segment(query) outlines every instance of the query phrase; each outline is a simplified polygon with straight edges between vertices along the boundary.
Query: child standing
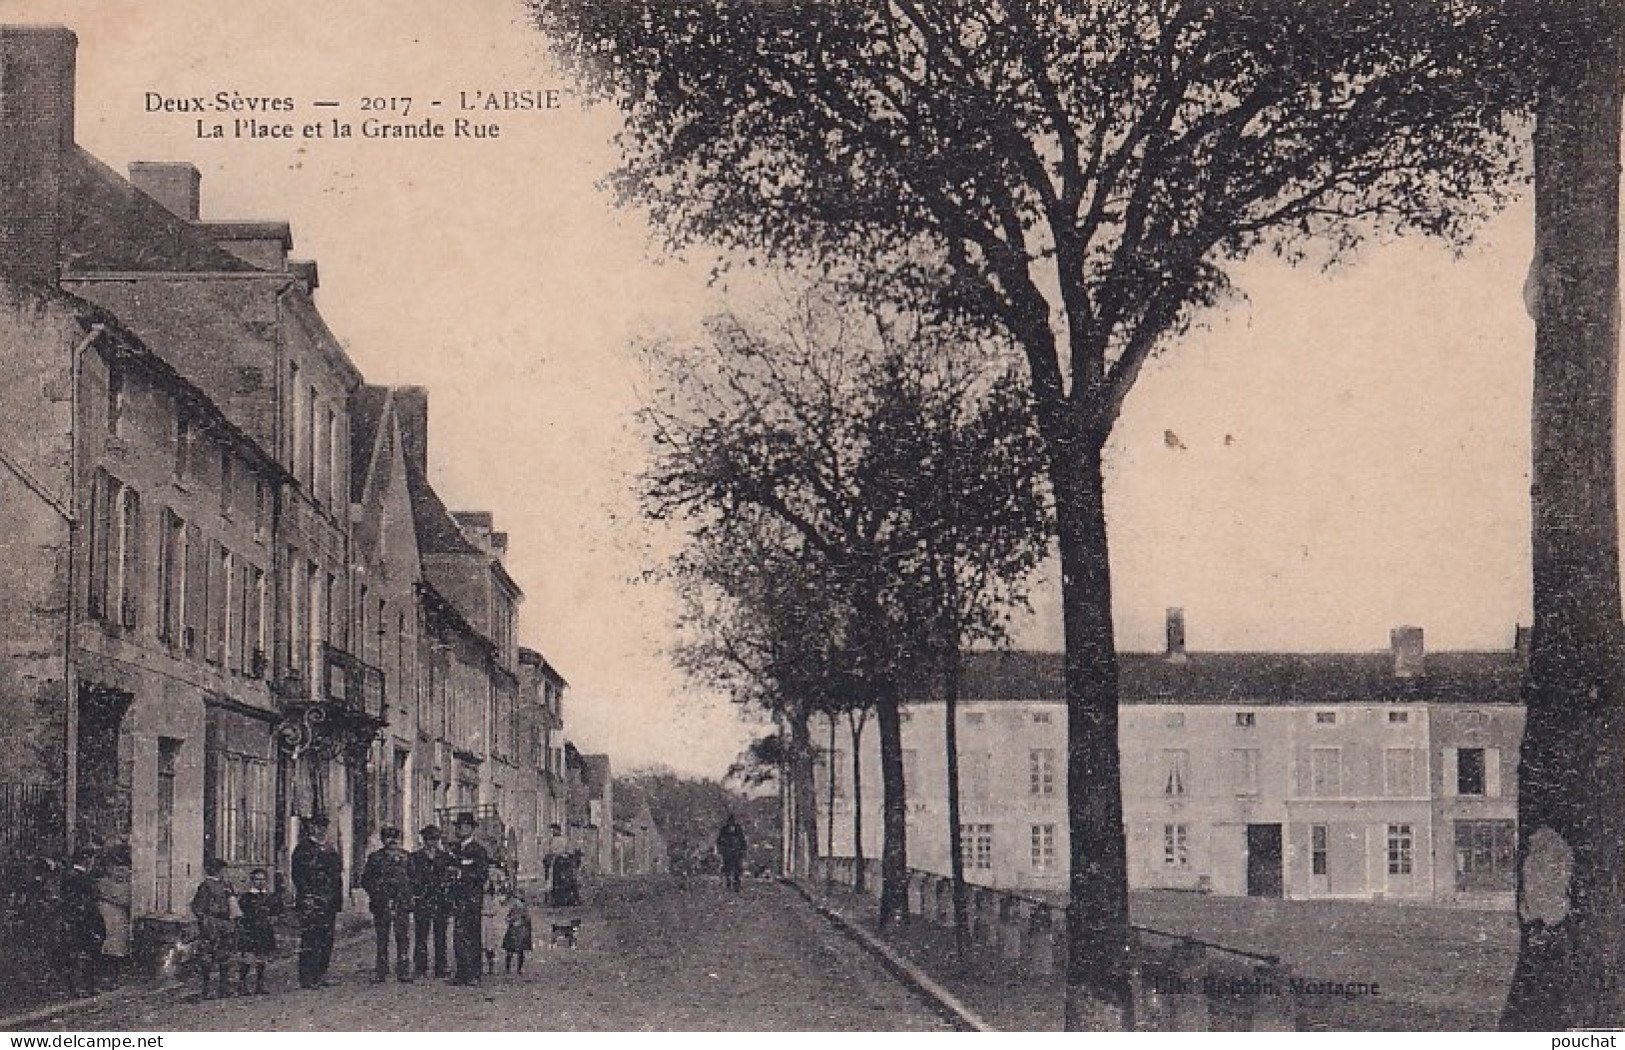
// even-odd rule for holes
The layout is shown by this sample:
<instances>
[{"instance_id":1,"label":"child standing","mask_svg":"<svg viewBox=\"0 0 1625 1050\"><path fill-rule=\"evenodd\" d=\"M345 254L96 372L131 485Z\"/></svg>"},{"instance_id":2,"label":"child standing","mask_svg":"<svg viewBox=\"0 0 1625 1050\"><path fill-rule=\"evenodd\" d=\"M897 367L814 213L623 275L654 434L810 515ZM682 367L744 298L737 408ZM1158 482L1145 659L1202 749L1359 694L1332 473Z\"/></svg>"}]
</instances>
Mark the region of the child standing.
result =
<instances>
[{"instance_id":1,"label":"child standing","mask_svg":"<svg viewBox=\"0 0 1625 1050\"><path fill-rule=\"evenodd\" d=\"M202 977L201 998L206 1000L213 997L210 980L217 967L219 981L218 993L222 998L230 995L229 973L234 945L237 905L235 893L223 876L227 865L219 858L209 858L204 864L205 876L191 901L191 909L198 922L197 961Z\"/></svg>"},{"instance_id":2,"label":"child standing","mask_svg":"<svg viewBox=\"0 0 1625 1050\"><path fill-rule=\"evenodd\" d=\"M502 941L502 946L505 952L505 972L522 974L526 954L532 950L532 925L527 905L522 895L515 893L510 902L507 913L506 929Z\"/></svg>"},{"instance_id":3,"label":"child standing","mask_svg":"<svg viewBox=\"0 0 1625 1050\"><path fill-rule=\"evenodd\" d=\"M504 917L508 891L499 869L493 868L482 903L481 920L481 940L485 957L485 971L487 975L494 975L497 946L504 936Z\"/></svg>"},{"instance_id":4,"label":"child standing","mask_svg":"<svg viewBox=\"0 0 1625 1050\"><path fill-rule=\"evenodd\" d=\"M250 994L248 975L251 964L254 971L253 994L265 994L264 976L266 964L274 955L277 947L274 920L282 911L281 899L267 890L268 876L264 868L256 868L250 874L248 888L238 899L241 916L238 922L238 935L240 955L238 975L238 990L240 995Z\"/></svg>"}]
</instances>

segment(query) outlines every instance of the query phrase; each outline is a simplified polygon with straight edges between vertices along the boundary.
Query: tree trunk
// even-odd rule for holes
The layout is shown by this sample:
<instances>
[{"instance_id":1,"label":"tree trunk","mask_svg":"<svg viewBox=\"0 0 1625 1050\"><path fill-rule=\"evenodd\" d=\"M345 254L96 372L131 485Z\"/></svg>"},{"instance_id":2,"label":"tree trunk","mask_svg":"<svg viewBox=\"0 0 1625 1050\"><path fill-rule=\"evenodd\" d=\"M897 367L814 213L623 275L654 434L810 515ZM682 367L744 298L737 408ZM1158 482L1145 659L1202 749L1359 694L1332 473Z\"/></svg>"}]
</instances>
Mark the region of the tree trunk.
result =
<instances>
[{"instance_id":1,"label":"tree trunk","mask_svg":"<svg viewBox=\"0 0 1625 1050\"><path fill-rule=\"evenodd\" d=\"M960 785L957 743L957 707L959 696L960 660L958 645L955 638L945 654L944 677L944 699L948 824L956 954L963 960L968 954L970 936L967 891L964 875L964 864L960 807Z\"/></svg>"},{"instance_id":2,"label":"tree trunk","mask_svg":"<svg viewBox=\"0 0 1625 1050\"><path fill-rule=\"evenodd\" d=\"M1118 688L1100 442L1050 442L1050 472L1055 498L1062 580L1068 743L1067 773L1070 883L1067 915L1066 1030L1120 1030L1132 1027L1132 1002L1128 971L1129 936L1126 862L1118 741Z\"/></svg>"},{"instance_id":3,"label":"tree trunk","mask_svg":"<svg viewBox=\"0 0 1625 1050\"><path fill-rule=\"evenodd\" d=\"M829 723L828 746L826 761L826 781L827 805L826 820L825 879L827 884L833 880L835 849L835 819L836 779L838 772L835 767L836 741L836 716L832 711L827 715Z\"/></svg>"},{"instance_id":4,"label":"tree trunk","mask_svg":"<svg viewBox=\"0 0 1625 1050\"><path fill-rule=\"evenodd\" d=\"M863 810L861 740L864 718L852 717L849 723L852 742L852 799L853 821L854 891L859 894L866 892L865 856L863 838Z\"/></svg>"},{"instance_id":5,"label":"tree trunk","mask_svg":"<svg viewBox=\"0 0 1625 1050\"><path fill-rule=\"evenodd\" d=\"M1622 16L1616 3L1577 7L1583 31L1564 34L1562 61L1553 65L1538 114L1535 136L1538 309L1536 332L1531 489L1534 622L1524 691L1527 717L1519 764L1517 870L1519 954L1501 1026L1512 1031L1625 1025L1621 980L1625 957L1625 651L1621 611L1615 444L1618 350L1619 190Z\"/></svg>"},{"instance_id":6,"label":"tree trunk","mask_svg":"<svg viewBox=\"0 0 1625 1050\"><path fill-rule=\"evenodd\" d=\"M809 721L810 716L805 707L799 707L791 720L792 752L791 756L796 819L795 856L798 877L810 877L813 873L813 863L818 854L817 804L813 767L813 750Z\"/></svg>"}]
</instances>

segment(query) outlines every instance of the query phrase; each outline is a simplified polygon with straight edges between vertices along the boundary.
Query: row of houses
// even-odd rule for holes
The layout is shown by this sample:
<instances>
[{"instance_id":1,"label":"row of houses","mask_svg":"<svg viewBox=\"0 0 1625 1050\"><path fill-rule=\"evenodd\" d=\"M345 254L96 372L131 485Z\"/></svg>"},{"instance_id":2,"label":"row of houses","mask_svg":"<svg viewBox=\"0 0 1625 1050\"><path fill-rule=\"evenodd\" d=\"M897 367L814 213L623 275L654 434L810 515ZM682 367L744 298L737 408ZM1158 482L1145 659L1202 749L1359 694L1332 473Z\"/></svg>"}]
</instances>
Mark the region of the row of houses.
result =
<instances>
[{"instance_id":1,"label":"row of houses","mask_svg":"<svg viewBox=\"0 0 1625 1050\"><path fill-rule=\"evenodd\" d=\"M510 540L487 512L452 512L429 482L429 401L422 387L369 385L316 309L317 264L292 258L288 223L202 220L200 172L188 163L135 163L121 176L76 145L74 133L75 36L64 28L0 27L0 405L0 810L0 846L14 856L91 844L129 844L134 919L162 925L184 913L206 857L285 872L299 817L324 811L353 876L384 824L413 829L471 809L520 870L537 871L556 824L596 869L610 867L614 834L608 756L581 755L563 737L567 681L542 654L517 643L521 589L505 567Z\"/></svg>"},{"instance_id":2,"label":"row of houses","mask_svg":"<svg viewBox=\"0 0 1625 1050\"><path fill-rule=\"evenodd\" d=\"M1524 660L1519 646L1503 652L1426 652L1421 628L1395 629L1389 651L1364 653L1187 652L1182 611L1170 609L1165 652L1120 654L1120 729L1121 780L1130 887L1266 897L1381 899L1507 909L1513 905L1517 754L1524 722L1520 688ZM1061 653L977 652L966 654L957 717L963 856L969 881L1001 888L1062 892L1067 884L1066 732ZM902 730L910 864L939 874L950 871L944 704L924 695L905 707ZM851 745L820 758L820 817L832 820L835 856L852 856ZM877 733L860 739L864 855L878 857L881 830Z\"/></svg>"}]
</instances>

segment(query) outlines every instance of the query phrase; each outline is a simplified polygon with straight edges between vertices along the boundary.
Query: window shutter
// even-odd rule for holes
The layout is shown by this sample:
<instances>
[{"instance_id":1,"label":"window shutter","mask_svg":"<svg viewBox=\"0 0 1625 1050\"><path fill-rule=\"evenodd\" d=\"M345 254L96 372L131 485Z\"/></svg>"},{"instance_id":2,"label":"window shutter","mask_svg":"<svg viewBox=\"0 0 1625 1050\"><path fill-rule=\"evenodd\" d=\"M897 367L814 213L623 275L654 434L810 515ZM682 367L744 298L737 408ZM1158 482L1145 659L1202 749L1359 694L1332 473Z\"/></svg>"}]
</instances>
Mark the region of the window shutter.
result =
<instances>
[{"instance_id":1,"label":"window shutter","mask_svg":"<svg viewBox=\"0 0 1625 1050\"><path fill-rule=\"evenodd\" d=\"M120 613L123 625L127 629L134 629L138 626L140 601L142 591L140 583L144 567L143 524L140 495L134 490L126 488L124 492L127 511L127 525L125 558Z\"/></svg>"},{"instance_id":2,"label":"window shutter","mask_svg":"<svg viewBox=\"0 0 1625 1050\"><path fill-rule=\"evenodd\" d=\"M1442 785L1442 795L1446 797L1453 797L1457 795L1458 775L1458 753L1457 748L1443 748Z\"/></svg>"},{"instance_id":3,"label":"window shutter","mask_svg":"<svg viewBox=\"0 0 1625 1050\"><path fill-rule=\"evenodd\" d=\"M1485 753L1485 788L1487 797L1499 797L1501 793L1501 779L1500 748L1486 748Z\"/></svg>"},{"instance_id":4,"label":"window shutter","mask_svg":"<svg viewBox=\"0 0 1625 1050\"><path fill-rule=\"evenodd\" d=\"M185 624L183 630L183 644L190 651L203 644L207 617L209 552L197 524L187 524L186 532ZM185 637L186 632L190 632L190 639Z\"/></svg>"},{"instance_id":5,"label":"window shutter","mask_svg":"<svg viewBox=\"0 0 1625 1050\"><path fill-rule=\"evenodd\" d=\"M250 619L251 603L251 565L244 559L236 565L237 578L236 592L239 597L238 633L236 639L236 652L230 655L231 666L240 673L248 673L251 645Z\"/></svg>"},{"instance_id":6,"label":"window shutter","mask_svg":"<svg viewBox=\"0 0 1625 1050\"><path fill-rule=\"evenodd\" d=\"M106 605L106 538L107 528L104 511L108 486L106 474L98 470L93 476L88 507L87 523L89 531L87 548L89 552L89 570L87 578L87 611L92 618L104 615Z\"/></svg>"}]
</instances>

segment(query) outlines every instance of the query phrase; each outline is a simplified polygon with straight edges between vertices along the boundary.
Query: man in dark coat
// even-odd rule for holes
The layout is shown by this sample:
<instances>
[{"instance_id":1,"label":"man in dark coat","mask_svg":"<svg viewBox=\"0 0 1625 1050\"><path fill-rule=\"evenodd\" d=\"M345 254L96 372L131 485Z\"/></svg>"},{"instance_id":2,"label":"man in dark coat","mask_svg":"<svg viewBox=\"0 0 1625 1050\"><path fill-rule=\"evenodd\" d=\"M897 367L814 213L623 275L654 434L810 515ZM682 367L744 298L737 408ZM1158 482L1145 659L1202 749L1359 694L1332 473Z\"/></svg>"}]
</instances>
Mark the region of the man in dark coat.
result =
<instances>
[{"instance_id":1,"label":"man in dark coat","mask_svg":"<svg viewBox=\"0 0 1625 1050\"><path fill-rule=\"evenodd\" d=\"M62 944L62 958L71 995L85 997L96 994L97 975L96 969L105 935L105 927L97 901L95 879L92 871L95 860L95 852L87 847L77 851L71 865L63 874L60 885Z\"/></svg>"},{"instance_id":2,"label":"man in dark coat","mask_svg":"<svg viewBox=\"0 0 1625 1050\"><path fill-rule=\"evenodd\" d=\"M482 938L482 909L490 865L488 851L473 837L477 822L471 812L460 812L454 822L454 840L448 872L447 895L454 927L453 940L455 963L454 984L479 984L484 965Z\"/></svg>"},{"instance_id":3,"label":"man in dark coat","mask_svg":"<svg viewBox=\"0 0 1625 1050\"><path fill-rule=\"evenodd\" d=\"M422 847L410 855L410 872L413 892L414 940L414 970L419 977L429 974L430 942L432 938L434 977L449 976L447 961L447 931L449 910L446 892L448 887L451 856L442 843L442 834L439 826L427 825L419 831Z\"/></svg>"},{"instance_id":4,"label":"man in dark coat","mask_svg":"<svg viewBox=\"0 0 1625 1050\"><path fill-rule=\"evenodd\" d=\"M410 956L411 916L413 889L410 869L411 856L401 845L401 830L387 826L380 829L381 847L367 857L361 880L362 888L367 892L375 930L376 949L374 982L383 982L389 978L389 939L393 930L396 950L395 972L398 981L409 982L413 979Z\"/></svg>"},{"instance_id":5,"label":"man in dark coat","mask_svg":"<svg viewBox=\"0 0 1625 1050\"><path fill-rule=\"evenodd\" d=\"M292 853L292 872L296 908L300 921L300 940L298 960L298 975L301 988L316 988L334 983L326 977L332 955L336 916L342 904L343 892L342 862L336 850L326 842L329 820L324 814L316 813L302 821L304 838Z\"/></svg>"},{"instance_id":6,"label":"man in dark coat","mask_svg":"<svg viewBox=\"0 0 1625 1050\"><path fill-rule=\"evenodd\" d=\"M731 812L729 814L717 837L717 850L721 856L723 876L727 885L737 892L741 889L741 879L748 846L744 830Z\"/></svg>"}]
</instances>

